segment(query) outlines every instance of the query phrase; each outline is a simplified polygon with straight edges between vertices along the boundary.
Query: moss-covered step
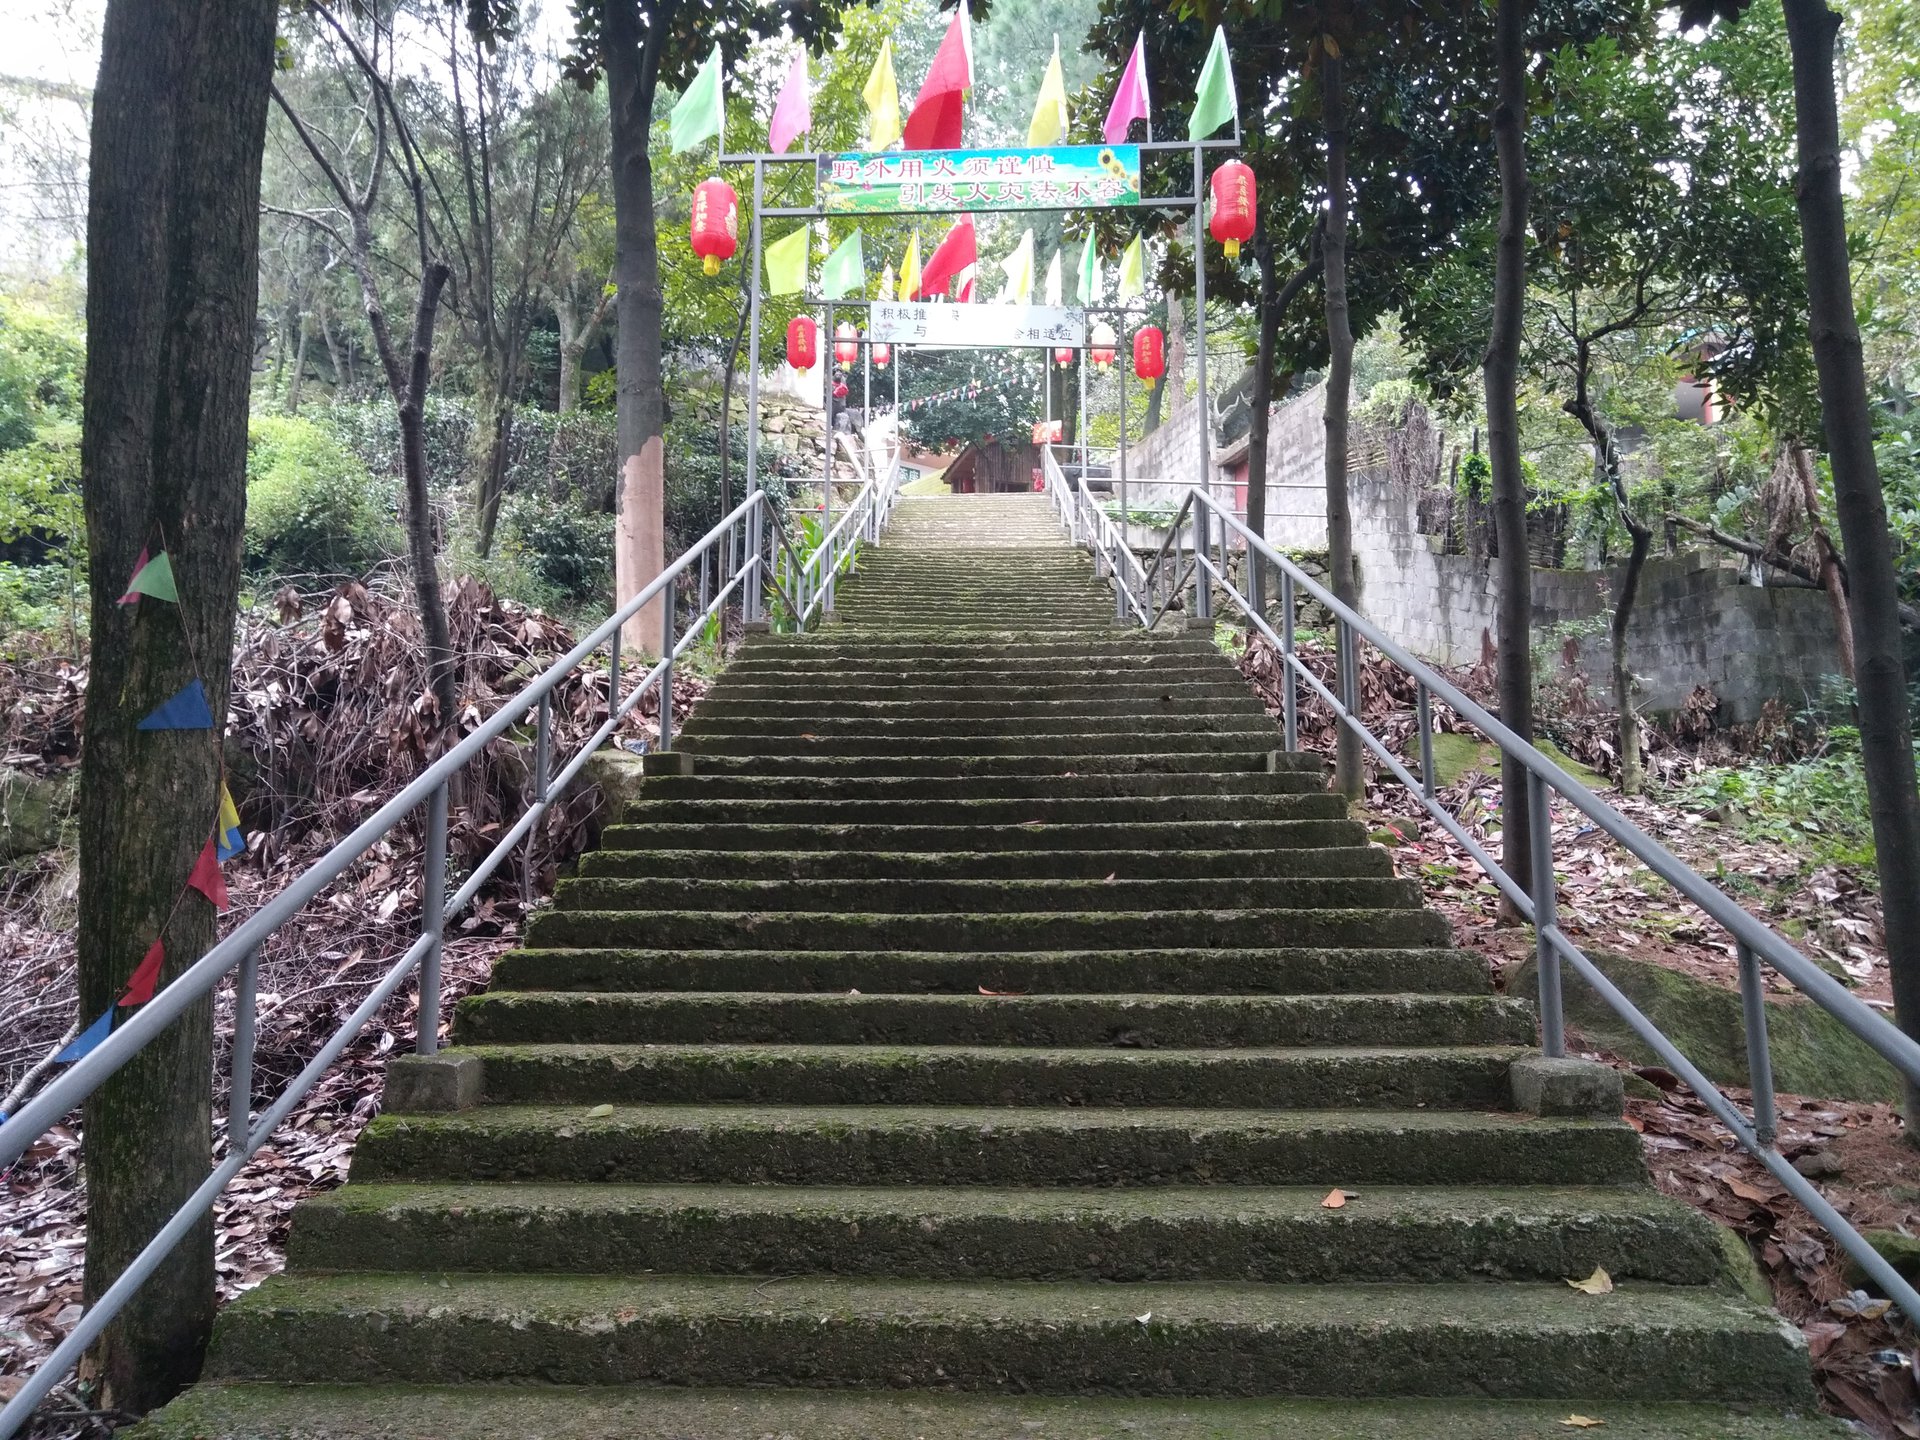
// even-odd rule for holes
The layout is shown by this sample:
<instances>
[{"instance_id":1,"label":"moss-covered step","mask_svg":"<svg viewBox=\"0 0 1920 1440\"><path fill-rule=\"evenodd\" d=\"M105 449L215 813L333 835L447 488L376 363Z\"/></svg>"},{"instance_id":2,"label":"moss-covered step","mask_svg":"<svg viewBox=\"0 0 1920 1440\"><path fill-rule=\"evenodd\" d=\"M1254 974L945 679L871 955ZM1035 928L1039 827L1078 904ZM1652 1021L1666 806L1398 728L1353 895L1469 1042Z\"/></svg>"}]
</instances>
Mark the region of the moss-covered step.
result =
<instances>
[{"instance_id":1,"label":"moss-covered step","mask_svg":"<svg viewBox=\"0 0 1920 1440\"><path fill-rule=\"evenodd\" d=\"M806 798L815 800L1058 799L1187 795L1269 795L1314 793L1324 788L1323 777L1306 771L1227 770L1210 772L1146 772L1016 776L891 776L821 778L816 776L775 774L743 775L702 774L650 777L644 782L641 799L759 799Z\"/></svg>"},{"instance_id":2,"label":"moss-covered step","mask_svg":"<svg viewBox=\"0 0 1920 1440\"><path fill-rule=\"evenodd\" d=\"M950 1387L963 1390L1236 1397L1378 1395L1386 1375L1398 1395L1645 1400L1722 1399L1807 1405L1812 1397L1804 1340L1792 1326L1725 1291L1631 1284L1591 1297L1562 1284L1291 1286L1219 1283L947 1282L802 1276L771 1281L729 1277L411 1276L348 1274L272 1278L228 1306L217 1323L205 1373L216 1379L449 1381Z\"/></svg>"},{"instance_id":3,"label":"moss-covered step","mask_svg":"<svg viewBox=\"0 0 1920 1440\"><path fill-rule=\"evenodd\" d=\"M496 960L491 983L496 989L518 991L706 991L896 994L947 993L976 996L981 988L1001 994L1104 994L1152 991L1174 994L1364 994L1378 991L1481 995L1492 990L1487 962L1475 953L1445 947L1138 948L1015 952L990 950L670 949L612 946L521 948Z\"/></svg>"},{"instance_id":4,"label":"moss-covered step","mask_svg":"<svg viewBox=\"0 0 1920 1440\"><path fill-rule=\"evenodd\" d=\"M1125 1282L1219 1280L1298 1284L1521 1280L1554 1281L1604 1268L1613 1278L1708 1286L1723 1283L1722 1255L1712 1221L1646 1187L1368 1188L1329 1210L1320 1188L1202 1186L1133 1190L1038 1190L497 1184L373 1185L356 1183L303 1202L294 1215L287 1259L292 1270L485 1273L837 1275L931 1279L1093 1279Z\"/></svg>"},{"instance_id":5,"label":"moss-covered step","mask_svg":"<svg viewBox=\"0 0 1920 1440\"><path fill-rule=\"evenodd\" d=\"M873 914L964 913L975 916L1054 911L1105 913L1171 910L1183 904L1207 908L1288 911L1350 908L1405 909L1421 906L1423 898L1417 882L1386 876L1272 876L1166 879L1114 878L799 878L758 879L666 877L632 878L597 875L561 881L554 900L560 910L676 910L855 912Z\"/></svg>"},{"instance_id":6,"label":"moss-covered step","mask_svg":"<svg viewBox=\"0 0 1920 1440\"><path fill-rule=\"evenodd\" d=\"M1509 1068L1526 1050L1494 1046L1175 1049L859 1044L519 1044L484 1045L456 1052L482 1058L486 1101L510 1105L685 1104L1072 1106L1121 1108L1496 1110L1510 1102Z\"/></svg>"},{"instance_id":7,"label":"moss-covered step","mask_svg":"<svg viewBox=\"0 0 1920 1440\"><path fill-rule=\"evenodd\" d=\"M1366 844L1367 831L1362 823L1342 817L1313 820L1251 819L1065 823L1037 820L1008 824L882 824L690 822L647 821L609 826L602 834L602 846L609 851L668 849L734 849L758 853L783 850L845 851L994 852L1147 848L1158 851L1261 850L1304 848L1352 848Z\"/></svg>"},{"instance_id":8,"label":"moss-covered step","mask_svg":"<svg viewBox=\"0 0 1920 1440\"><path fill-rule=\"evenodd\" d=\"M698 758L696 774L785 775L822 778L880 776L1057 776L1069 774L1136 774L1261 772L1271 763L1322 777L1325 765L1321 756L1252 749L1240 751L1063 755L1034 754L1012 755L908 755L904 756L804 755L783 759L775 769L758 757L703 754Z\"/></svg>"},{"instance_id":9,"label":"moss-covered step","mask_svg":"<svg viewBox=\"0 0 1920 1440\"><path fill-rule=\"evenodd\" d=\"M1383 849L1357 846L1258 850L1053 850L922 852L917 851L632 849L591 851L582 856L577 869L581 876L641 879L676 876L715 879L959 879L1082 878L1225 879L1235 877L1391 876L1392 860Z\"/></svg>"},{"instance_id":10,"label":"moss-covered step","mask_svg":"<svg viewBox=\"0 0 1920 1440\"><path fill-rule=\"evenodd\" d=\"M381 1115L364 1131L351 1164L354 1180L589 1180L632 1183L1056 1185L1276 1184L1362 1186L1368 1184L1621 1184L1645 1181L1637 1134L1621 1122L1446 1111L1307 1111L1055 1109L957 1106L619 1105L599 1116L585 1106L491 1106L445 1115Z\"/></svg>"},{"instance_id":11,"label":"moss-covered step","mask_svg":"<svg viewBox=\"0 0 1920 1440\"><path fill-rule=\"evenodd\" d=\"M1213 711L1200 707L1157 706L1149 710L1131 706L1112 713L1086 713L1084 707L1065 703L1049 711L1017 716L991 711L969 716L942 706L929 714L889 718L881 712L854 708L807 716L758 715L731 717L723 710L697 706L684 731L689 736L751 728L758 732L882 738L889 735L912 736L924 731L972 737L1112 734L1128 737L1138 749L1143 736L1181 733L1262 734L1276 744L1279 728L1256 707L1239 706Z\"/></svg>"},{"instance_id":12,"label":"moss-covered step","mask_svg":"<svg viewBox=\"0 0 1920 1440\"><path fill-rule=\"evenodd\" d=\"M1532 1045L1537 1027L1532 1007L1516 999L1487 995L1257 995L1140 993L1097 995L662 993L523 991L497 989L464 998L457 1007L453 1033L457 1044L632 1044L1009 1045L1139 1049L1306 1046Z\"/></svg>"},{"instance_id":13,"label":"moss-covered step","mask_svg":"<svg viewBox=\"0 0 1920 1440\"><path fill-rule=\"evenodd\" d=\"M753 1390L720 1391L642 1386L296 1386L232 1384L199 1386L128 1433L127 1440L505 1440L565 1436L573 1440L1000 1440L1104 1440L1117 1435L1151 1436L1155 1440L1517 1440L1541 1440L1580 1432L1564 1423L1584 1407L1613 1434L1639 1440L1837 1440L1848 1431L1803 1405L1792 1415L1751 1406L1576 1404L1566 1402L1285 1400L1224 1401Z\"/></svg>"},{"instance_id":14,"label":"moss-covered step","mask_svg":"<svg viewBox=\"0 0 1920 1440\"><path fill-rule=\"evenodd\" d=\"M1164 823L1184 820L1345 819L1345 800L1330 793L1114 796L1055 799L838 800L833 798L757 800L737 799L695 800L644 798L632 815L637 823L758 824L906 824L958 826Z\"/></svg>"},{"instance_id":15,"label":"moss-covered step","mask_svg":"<svg viewBox=\"0 0 1920 1440\"><path fill-rule=\"evenodd\" d=\"M1242 687L1237 695L1221 687L1206 693L1168 686L1137 695L1042 694L1032 690L1022 699L996 699L969 695L956 698L924 698L905 688L886 698L832 699L824 697L755 699L735 696L731 690L715 692L696 708L703 725L743 719L770 725L790 720L822 720L853 729L865 721L934 720L962 723L988 723L999 729L1025 729L1029 721L1041 728L1057 728L1062 718L1077 721L1118 719L1135 722L1150 716L1226 717L1265 720L1265 707Z\"/></svg>"},{"instance_id":16,"label":"moss-covered step","mask_svg":"<svg viewBox=\"0 0 1920 1440\"><path fill-rule=\"evenodd\" d=\"M1088 733L1012 731L996 735L952 734L931 725L919 732L826 736L815 730L773 735L753 729L716 730L680 736L675 745L699 758L711 755L749 756L776 764L785 757L815 755L905 757L1064 755L1131 755L1139 753L1237 753L1279 745L1279 729L1273 725L1223 731L1165 731L1145 722L1133 732Z\"/></svg>"}]
</instances>

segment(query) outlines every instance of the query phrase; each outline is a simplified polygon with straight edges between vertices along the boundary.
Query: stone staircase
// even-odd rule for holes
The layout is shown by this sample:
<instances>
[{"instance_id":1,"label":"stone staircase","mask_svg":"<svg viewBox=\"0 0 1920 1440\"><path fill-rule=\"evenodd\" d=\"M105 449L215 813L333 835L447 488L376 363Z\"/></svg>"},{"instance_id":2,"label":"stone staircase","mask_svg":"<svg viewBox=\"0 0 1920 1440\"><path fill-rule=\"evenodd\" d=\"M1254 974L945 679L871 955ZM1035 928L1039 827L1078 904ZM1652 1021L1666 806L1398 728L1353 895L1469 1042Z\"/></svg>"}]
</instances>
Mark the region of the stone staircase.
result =
<instances>
[{"instance_id":1,"label":"stone staircase","mask_svg":"<svg viewBox=\"0 0 1920 1440\"><path fill-rule=\"evenodd\" d=\"M886 540L843 586L837 620L805 638L754 638L686 727L692 774L658 776L457 1018L454 1048L431 1064L396 1064L385 1113L361 1137L350 1185L297 1211L287 1269L224 1311L201 1385L142 1427L143 1437L592 1437L596 1440L1091 1440L1098 1436L1511 1440L1571 1433L1575 1413L1632 1437L1806 1437L1840 1433L1816 1415L1800 1333L1742 1296L1720 1232L1648 1185L1636 1135L1613 1114L1570 1113L1556 1074L1530 1114L1513 1101L1536 1027L1529 1007L1502 996L1324 786L1317 759L1276 752L1277 730L1206 635L1118 632L1085 558L1062 543L1040 496L903 501ZM1619 1283L1597 1297L1567 1286L1599 1265Z\"/></svg>"}]
</instances>

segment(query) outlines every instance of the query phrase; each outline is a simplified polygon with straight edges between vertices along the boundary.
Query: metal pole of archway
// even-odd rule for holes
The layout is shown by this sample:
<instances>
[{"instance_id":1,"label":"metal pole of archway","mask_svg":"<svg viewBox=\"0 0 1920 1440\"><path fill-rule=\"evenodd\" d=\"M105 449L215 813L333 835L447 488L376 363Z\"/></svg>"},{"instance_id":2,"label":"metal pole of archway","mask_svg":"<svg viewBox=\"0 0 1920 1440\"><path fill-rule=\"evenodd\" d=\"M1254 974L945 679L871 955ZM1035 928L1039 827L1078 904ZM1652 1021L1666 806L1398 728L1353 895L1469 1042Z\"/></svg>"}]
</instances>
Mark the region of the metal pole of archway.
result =
<instances>
[{"instance_id":1,"label":"metal pole of archway","mask_svg":"<svg viewBox=\"0 0 1920 1440\"><path fill-rule=\"evenodd\" d=\"M749 317L747 485L749 496L761 489L758 466L760 433L759 396L760 363L761 277L763 236L764 162L757 158L753 161L753 216L751 224L751 265L749 287ZM763 618L764 571L758 571L742 590L742 619L753 625ZM761 552L761 510L758 506L749 515L744 553L740 558L740 568L753 564Z\"/></svg>"},{"instance_id":2,"label":"metal pole of archway","mask_svg":"<svg viewBox=\"0 0 1920 1440\"><path fill-rule=\"evenodd\" d=\"M1195 255L1196 345L1198 391L1197 402L1202 408L1197 423L1199 469L1197 482L1209 497L1213 494L1210 471L1210 399L1207 380L1205 251L1204 246L1204 207L1201 198L1205 178L1202 148L1195 145L1192 164L1193 228ZM1204 621L1211 618L1211 584L1201 557L1207 546L1207 526L1204 508L1195 506L1196 618ZM1223 527L1221 540L1223 576L1226 540Z\"/></svg>"},{"instance_id":3,"label":"metal pole of archway","mask_svg":"<svg viewBox=\"0 0 1920 1440\"><path fill-rule=\"evenodd\" d=\"M823 450L824 454L821 535L825 536L832 528L834 443L833 391L836 383L837 357L834 352L834 304L829 299L824 306L824 325L820 348L820 361L823 371Z\"/></svg>"}]
</instances>

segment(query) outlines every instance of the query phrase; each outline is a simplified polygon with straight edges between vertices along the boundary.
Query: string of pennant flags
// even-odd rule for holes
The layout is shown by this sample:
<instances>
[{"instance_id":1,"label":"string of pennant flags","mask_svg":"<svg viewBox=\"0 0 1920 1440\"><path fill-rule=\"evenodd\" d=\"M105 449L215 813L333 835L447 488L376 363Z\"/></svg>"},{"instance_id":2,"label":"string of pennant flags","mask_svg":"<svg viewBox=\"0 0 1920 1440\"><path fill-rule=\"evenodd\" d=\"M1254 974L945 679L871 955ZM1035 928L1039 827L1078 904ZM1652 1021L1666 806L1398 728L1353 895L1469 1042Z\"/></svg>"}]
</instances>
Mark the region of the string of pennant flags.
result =
<instances>
[{"instance_id":1,"label":"string of pennant flags","mask_svg":"<svg viewBox=\"0 0 1920 1440\"><path fill-rule=\"evenodd\" d=\"M224 763L211 834L197 857L181 891L159 928L163 933L189 892L196 893L223 915L231 905L222 866L246 851L239 816L224 776ZM109 1037L120 1011L149 1003L156 993L165 961L164 941L157 935L132 971L120 997L53 1057L56 1063L71 1063L84 1057ZM219 755L219 736L196 655L189 651L195 675L188 684L153 708L137 725L137 731L202 730L212 732L215 749ZM171 557L165 549L153 554L149 548L142 548L120 605L136 605L145 599L182 607Z\"/></svg>"}]
</instances>

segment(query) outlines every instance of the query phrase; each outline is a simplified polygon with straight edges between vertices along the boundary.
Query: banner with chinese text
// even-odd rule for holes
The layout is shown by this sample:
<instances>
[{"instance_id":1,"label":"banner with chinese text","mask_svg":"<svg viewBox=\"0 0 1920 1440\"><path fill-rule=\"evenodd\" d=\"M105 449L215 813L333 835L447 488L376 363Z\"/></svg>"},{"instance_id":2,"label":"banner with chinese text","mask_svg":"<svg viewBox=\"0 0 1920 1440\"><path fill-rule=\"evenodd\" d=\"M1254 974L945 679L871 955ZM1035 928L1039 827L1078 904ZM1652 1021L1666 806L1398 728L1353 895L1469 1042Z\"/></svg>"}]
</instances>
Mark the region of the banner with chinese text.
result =
<instances>
[{"instance_id":1,"label":"banner with chinese text","mask_svg":"<svg viewBox=\"0 0 1920 1440\"><path fill-rule=\"evenodd\" d=\"M1087 330L1084 311L1075 307L940 303L906 303L881 301L869 307L869 339L880 343L946 348L981 347L1085 347Z\"/></svg>"},{"instance_id":2,"label":"banner with chinese text","mask_svg":"<svg viewBox=\"0 0 1920 1440\"><path fill-rule=\"evenodd\" d=\"M1140 154L1138 145L1085 145L1043 148L849 153L819 159L821 209L851 213L990 211L1136 205L1140 203Z\"/></svg>"}]
</instances>

